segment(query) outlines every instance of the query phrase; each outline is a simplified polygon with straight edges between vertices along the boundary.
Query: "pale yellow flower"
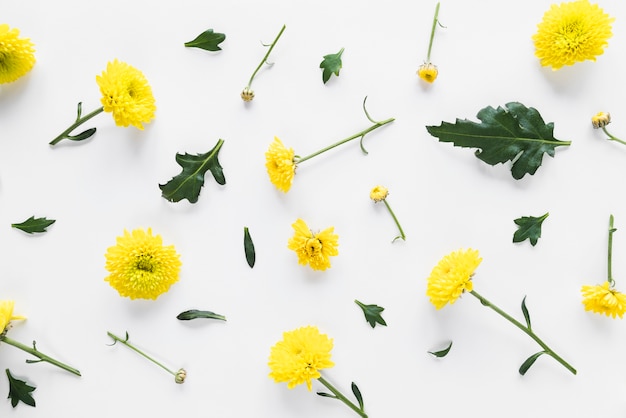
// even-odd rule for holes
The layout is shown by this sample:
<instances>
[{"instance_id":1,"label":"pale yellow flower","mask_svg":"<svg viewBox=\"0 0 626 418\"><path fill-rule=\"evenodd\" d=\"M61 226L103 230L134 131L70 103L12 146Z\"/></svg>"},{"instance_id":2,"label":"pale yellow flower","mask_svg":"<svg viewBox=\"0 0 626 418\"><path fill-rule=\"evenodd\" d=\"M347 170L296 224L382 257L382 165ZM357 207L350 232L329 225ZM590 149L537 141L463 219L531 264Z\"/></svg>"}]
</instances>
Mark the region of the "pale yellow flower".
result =
<instances>
[{"instance_id":1,"label":"pale yellow flower","mask_svg":"<svg viewBox=\"0 0 626 418\"><path fill-rule=\"evenodd\" d=\"M434 268L428 278L428 282L426 295L430 298L430 302L438 309L443 308L447 303L453 304L464 292L473 290L473 284L471 280L475 270L482 261L477 250L469 249L467 250L459 250L451 253L442 258Z\"/></svg>"},{"instance_id":2,"label":"pale yellow flower","mask_svg":"<svg viewBox=\"0 0 626 418\"><path fill-rule=\"evenodd\" d=\"M292 226L294 230L294 236L288 240L288 248L296 252L299 264L304 265L309 264L313 270L325 270L331 267L330 257L338 255L338 235L334 233L334 227L330 227L318 233L313 233L303 219L298 219Z\"/></svg>"},{"instance_id":3,"label":"pale yellow flower","mask_svg":"<svg viewBox=\"0 0 626 418\"><path fill-rule=\"evenodd\" d=\"M0 84L13 82L25 75L32 69L36 61L34 54L34 46L29 38L20 38L18 29L14 28L10 28L8 24L0 24Z\"/></svg>"},{"instance_id":4,"label":"pale yellow flower","mask_svg":"<svg viewBox=\"0 0 626 418\"><path fill-rule=\"evenodd\" d=\"M296 164L294 160L294 150L291 148L286 148L280 139L275 137L268 150L265 155L266 157L266 166L271 182L276 188L285 193L289 191L294 177L295 176Z\"/></svg>"},{"instance_id":5,"label":"pale yellow flower","mask_svg":"<svg viewBox=\"0 0 626 418\"><path fill-rule=\"evenodd\" d=\"M611 118L610 113L606 112L600 112L598 113L592 117L592 125L594 129L599 129L604 127L610 123L611 122Z\"/></svg>"},{"instance_id":6,"label":"pale yellow flower","mask_svg":"<svg viewBox=\"0 0 626 418\"><path fill-rule=\"evenodd\" d=\"M438 70L436 66L429 62L421 65L417 71L418 76L423 80L429 83L433 83L436 79L438 75Z\"/></svg>"},{"instance_id":7,"label":"pale yellow flower","mask_svg":"<svg viewBox=\"0 0 626 418\"><path fill-rule=\"evenodd\" d=\"M610 285L609 281L605 281L602 285L586 285L582 286L581 291L583 298L583 302L586 311L590 311L615 318L618 315L621 319L626 311L626 295L617 291Z\"/></svg>"},{"instance_id":8,"label":"pale yellow flower","mask_svg":"<svg viewBox=\"0 0 626 418\"><path fill-rule=\"evenodd\" d=\"M386 199L389 193L388 189L385 187L380 185L376 185L371 191L370 194L370 198L375 202L379 202Z\"/></svg>"}]
</instances>

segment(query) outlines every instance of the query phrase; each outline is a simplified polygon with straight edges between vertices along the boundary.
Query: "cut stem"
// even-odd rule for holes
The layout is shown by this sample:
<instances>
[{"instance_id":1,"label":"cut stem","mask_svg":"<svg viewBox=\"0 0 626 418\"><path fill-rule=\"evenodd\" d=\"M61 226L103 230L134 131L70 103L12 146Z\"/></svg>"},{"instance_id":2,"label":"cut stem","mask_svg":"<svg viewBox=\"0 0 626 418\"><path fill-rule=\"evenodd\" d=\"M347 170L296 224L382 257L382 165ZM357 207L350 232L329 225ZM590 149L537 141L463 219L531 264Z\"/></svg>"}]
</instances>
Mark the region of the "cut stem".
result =
<instances>
[{"instance_id":1,"label":"cut stem","mask_svg":"<svg viewBox=\"0 0 626 418\"><path fill-rule=\"evenodd\" d=\"M368 418L367 414L356 405L349 400L330 383L321 376L318 379L326 388L332 392L335 397L349 407L363 418Z\"/></svg>"},{"instance_id":2,"label":"cut stem","mask_svg":"<svg viewBox=\"0 0 626 418\"><path fill-rule=\"evenodd\" d=\"M248 82L247 87L250 88L253 80L257 73L263 65L263 64L267 62L267 59L279 39L284 31L286 27L284 24L276 37L272 43L271 43L267 52L258 66L253 73Z\"/></svg>"},{"instance_id":3,"label":"cut stem","mask_svg":"<svg viewBox=\"0 0 626 418\"><path fill-rule=\"evenodd\" d=\"M618 142L622 144L626 145L626 141L624 141L616 137L609 133L605 126L603 126L602 129L607 136L610 137L607 139Z\"/></svg>"},{"instance_id":4,"label":"cut stem","mask_svg":"<svg viewBox=\"0 0 626 418\"><path fill-rule=\"evenodd\" d=\"M78 115L75 122L67 129L49 143L50 145L54 145L64 139L73 139L75 140L83 134L79 134L77 137L70 135L72 131L85 122L96 116L104 111L104 107L101 107L82 117L80 116L81 112L81 102L78 105ZM95 128L92 128L93 132L86 137L89 137L95 133ZM87 139L86 138L79 138L81 139ZM84 133L89 131L85 131Z\"/></svg>"},{"instance_id":5,"label":"cut stem","mask_svg":"<svg viewBox=\"0 0 626 418\"><path fill-rule=\"evenodd\" d=\"M427 61L429 64L430 60L430 59L433 41L437 23L438 23L438 15L440 7L440 3L438 2L436 6L436 8L433 20L430 37L428 50L427 57Z\"/></svg>"},{"instance_id":6,"label":"cut stem","mask_svg":"<svg viewBox=\"0 0 626 418\"><path fill-rule=\"evenodd\" d=\"M112 338L115 342L119 342L128 347L139 354L152 362L165 370L169 373L176 377L176 373L168 368L164 365L137 348L130 343L129 343L127 339L123 339L119 337L108 331L107 330L107 335Z\"/></svg>"},{"instance_id":7,"label":"cut stem","mask_svg":"<svg viewBox=\"0 0 626 418\"><path fill-rule=\"evenodd\" d=\"M394 240L401 239L406 241L406 237L404 232L395 214L388 203L386 199L383 199L383 201L388 210L397 226L399 230L400 234L399 236L396 236L392 242L396 242Z\"/></svg>"},{"instance_id":8,"label":"cut stem","mask_svg":"<svg viewBox=\"0 0 626 418\"><path fill-rule=\"evenodd\" d=\"M615 282L612 276L612 255L613 233L617 230L614 226L614 217L611 213L609 223L608 246L608 266L607 270L608 280L610 287L614 286Z\"/></svg>"},{"instance_id":9,"label":"cut stem","mask_svg":"<svg viewBox=\"0 0 626 418\"><path fill-rule=\"evenodd\" d=\"M78 376L82 376L81 375L80 371L68 365L46 355L47 354L42 353L36 349L35 342L33 342L33 347L28 346L21 343L10 338L5 335L0 335L0 341L6 343L22 350L40 359L35 361L33 360L27 360L27 363L47 362L69 372Z\"/></svg>"}]
</instances>

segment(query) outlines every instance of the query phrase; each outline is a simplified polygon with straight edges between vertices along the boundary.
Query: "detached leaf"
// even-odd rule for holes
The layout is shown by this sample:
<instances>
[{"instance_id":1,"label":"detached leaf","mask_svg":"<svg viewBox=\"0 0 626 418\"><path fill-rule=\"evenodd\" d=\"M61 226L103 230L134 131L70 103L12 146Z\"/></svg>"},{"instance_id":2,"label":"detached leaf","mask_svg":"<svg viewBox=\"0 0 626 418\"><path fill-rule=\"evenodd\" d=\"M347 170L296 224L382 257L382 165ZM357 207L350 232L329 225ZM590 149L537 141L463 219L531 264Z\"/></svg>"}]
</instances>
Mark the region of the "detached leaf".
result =
<instances>
[{"instance_id":1,"label":"detached leaf","mask_svg":"<svg viewBox=\"0 0 626 418\"><path fill-rule=\"evenodd\" d=\"M253 269L255 262L255 250L253 242L250 235L248 227L244 227L244 247L246 259L249 266Z\"/></svg>"},{"instance_id":2,"label":"detached leaf","mask_svg":"<svg viewBox=\"0 0 626 418\"><path fill-rule=\"evenodd\" d=\"M333 73L337 76L339 76L340 69L342 68L342 63L341 56L345 48L341 48L341 49L338 53L334 54L324 55L322 63L321 61L320 66L323 70L322 77L324 85L328 81Z\"/></svg>"},{"instance_id":3,"label":"detached leaf","mask_svg":"<svg viewBox=\"0 0 626 418\"><path fill-rule=\"evenodd\" d=\"M6 369L6 374L8 378L10 388L8 398L10 398L12 407L15 408L20 401L30 406L35 407L35 401L31 394L36 388L36 387L28 385L26 382L13 377L8 369Z\"/></svg>"},{"instance_id":4,"label":"detached leaf","mask_svg":"<svg viewBox=\"0 0 626 418\"><path fill-rule=\"evenodd\" d=\"M383 326L387 325L380 313L384 311L384 308L376 305L366 305L355 299L355 302L363 311L366 320L371 326L373 329L377 323Z\"/></svg>"},{"instance_id":5,"label":"detached leaf","mask_svg":"<svg viewBox=\"0 0 626 418\"><path fill-rule=\"evenodd\" d=\"M557 146L569 146L572 142L556 140L553 136L553 122L545 124L539 112L532 107L528 108L517 102L506 103L505 108L499 107L495 109L489 106L480 110L477 116L481 123L472 122L466 119L461 120L457 118L455 123L442 122L440 126L427 126L426 128L430 134L438 138L440 142L452 142L455 146L473 148L478 148L475 154L478 158L490 165L512 161L511 173L515 179L520 179L526 174L533 175L541 165L544 152L553 157Z\"/></svg>"},{"instance_id":6,"label":"detached leaf","mask_svg":"<svg viewBox=\"0 0 626 418\"><path fill-rule=\"evenodd\" d=\"M49 220L44 217L42 218L36 218L32 216L25 221L21 223L17 223L11 224L12 227L23 231L30 234L35 233L42 233L47 231L47 227L55 223L55 220Z\"/></svg>"},{"instance_id":7,"label":"detached leaf","mask_svg":"<svg viewBox=\"0 0 626 418\"><path fill-rule=\"evenodd\" d=\"M176 161L183 169L181 173L173 178L165 184L159 186L162 191L162 196L169 201L176 202L186 198L190 203L196 203L201 190L204 184L205 173L210 170L217 183L223 186L226 182L221 166L218 159L218 154L224 140L219 139L216 145L208 153L195 155L185 154L176 154Z\"/></svg>"},{"instance_id":8,"label":"detached leaf","mask_svg":"<svg viewBox=\"0 0 626 418\"><path fill-rule=\"evenodd\" d=\"M194 310L188 310L179 314L176 318L180 320L191 320L199 318L215 319L220 320L226 321L226 317L215 313L210 311Z\"/></svg>"},{"instance_id":9,"label":"detached leaf","mask_svg":"<svg viewBox=\"0 0 626 418\"><path fill-rule=\"evenodd\" d=\"M364 412L364 405L362 395L357 385L353 382L351 384L351 388L354 395L358 402L360 410Z\"/></svg>"},{"instance_id":10,"label":"detached leaf","mask_svg":"<svg viewBox=\"0 0 626 418\"><path fill-rule=\"evenodd\" d=\"M451 341L447 347L445 349L437 351L428 351L428 353L433 355L438 358L442 358L446 356L449 352L452 346L453 342Z\"/></svg>"},{"instance_id":11,"label":"detached leaf","mask_svg":"<svg viewBox=\"0 0 626 418\"><path fill-rule=\"evenodd\" d=\"M526 360L524 362L519 368L519 372L521 375L525 375L525 374L528 370L534 363L537 359L537 358L546 353L543 351L539 351L541 352L536 353L531 356Z\"/></svg>"},{"instance_id":12,"label":"detached leaf","mask_svg":"<svg viewBox=\"0 0 626 418\"><path fill-rule=\"evenodd\" d=\"M226 39L226 35L222 33L217 33L212 30L214 29L208 29L199 35L193 40L185 43L184 45L187 47L194 47L210 51L218 51L222 49L218 45Z\"/></svg>"},{"instance_id":13,"label":"detached leaf","mask_svg":"<svg viewBox=\"0 0 626 418\"><path fill-rule=\"evenodd\" d=\"M521 242L528 238L532 246L535 246L541 236L541 229L543 221L550 215L546 213L539 217L528 216L515 219L514 221L518 226L518 230L514 233L513 240L514 243Z\"/></svg>"}]
</instances>

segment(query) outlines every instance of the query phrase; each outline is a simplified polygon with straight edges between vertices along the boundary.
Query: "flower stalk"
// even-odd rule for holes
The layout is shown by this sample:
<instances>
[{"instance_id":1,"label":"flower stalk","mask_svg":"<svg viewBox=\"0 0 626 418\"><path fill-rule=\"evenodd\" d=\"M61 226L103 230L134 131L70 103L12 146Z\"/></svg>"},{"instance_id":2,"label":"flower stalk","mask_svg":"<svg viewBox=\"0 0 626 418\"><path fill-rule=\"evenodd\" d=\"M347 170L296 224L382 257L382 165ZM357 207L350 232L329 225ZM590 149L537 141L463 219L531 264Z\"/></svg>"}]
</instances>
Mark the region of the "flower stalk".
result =
<instances>
[{"instance_id":1,"label":"flower stalk","mask_svg":"<svg viewBox=\"0 0 626 418\"><path fill-rule=\"evenodd\" d=\"M254 93L251 88L251 85L256 75L262 66L267 63L268 65L267 59L281 36L286 28L286 25L283 25L277 36L271 44L264 46L269 46L269 47L265 55L261 61L252 74L250 78L246 87L242 90L241 96L244 101L251 101L254 97Z\"/></svg>"},{"instance_id":2,"label":"flower stalk","mask_svg":"<svg viewBox=\"0 0 626 418\"><path fill-rule=\"evenodd\" d=\"M611 213L609 221L608 248L607 279L611 287L615 286L615 281L612 275L612 255L613 233L617 230L614 226L614 217Z\"/></svg>"},{"instance_id":3,"label":"flower stalk","mask_svg":"<svg viewBox=\"0 0 626 418\"><path fill-rule=\"evenodd\" d=\"M432 24L430 37L428 50L427 55L427 63L431 63L430 59L432 48L435 33L436 27L438 23L438 17L440 6L440 2L438 2L436 6L435 12Z\"/></svg>"},{"instance_id":4,"label":"flower stalk","mask_svg":"<svg viewBox=\"0 0 626 418\"><path fill-rule=\"evenodd\" d=\"M77 116L75 122L69 127L49 143L51 145L55 145L63 139L67 139L75 141L80 141L88 138L92 136L96 132L96 128L91 128L77 135L71 135L72 131L87 121L104 111L104 107L101 107L82 117L81 118L82 110L82 104L80 101L77 106Z\"/></svg>"},{"instance_id":5,"label":"flower stalk","mask_svg":"<svg viewBox=\"0 0 626 418\"><path fill-rule=\"evenodd\" d=\"M35 341L33 341L32 347L26 345L12 339L6 336L6 334L2 334L0 337L0 341L13 346L26 352L38 358L40 360L26 360L27 363L33 363L46 362L69 372L78 376L82 376L79 370L48 356L37 349Z\"/></svg>"},{"instance_id":6,"label":"flower stalk","mask_svg":"<svg viewBox=\"0 0 626 418\"><path fill-rule=\"evenodd\" d=\"M400 234L393 239L392 242L394 242L398 239L402 239L402 240L406 241L406 236L396 216L386 199L383 200L383 201L385 205L392 217L399 230Z\"/></svg>"},{"instance_id":7,"label":"flower stalk","mask_svg":"<svg viewBox=\"0 0 626 418\"><path fill-rule=\"evenodd\" d=\"M324 385L327 389L331 391L334 396L334 398L339 400L358 414L363 418L368 418L368 415L360 408L348 399L338 390L329 382L321 375L316 379Z\"/></svg>"}]
</instances>

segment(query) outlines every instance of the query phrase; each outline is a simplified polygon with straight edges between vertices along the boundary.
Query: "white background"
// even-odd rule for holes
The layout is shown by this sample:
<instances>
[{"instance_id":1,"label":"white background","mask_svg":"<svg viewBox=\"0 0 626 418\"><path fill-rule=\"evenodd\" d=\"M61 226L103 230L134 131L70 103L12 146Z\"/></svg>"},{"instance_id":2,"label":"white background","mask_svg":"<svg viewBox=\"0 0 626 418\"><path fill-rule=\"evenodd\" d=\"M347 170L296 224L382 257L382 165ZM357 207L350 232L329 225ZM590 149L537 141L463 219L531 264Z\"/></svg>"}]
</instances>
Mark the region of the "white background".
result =
<instances>
[{"instance_id":1,"label":"white background","mask_svg":"<svg viewBox=\"0 0 626 418\"><path fill-rule=\"evenodd\" d=\"M342 417L357 416L340 402L319 397L302 385L292 390L268 378L268 352L287 330L313 324L334 339L333 366L323 375L349 396L351 380L359 384L370 417L419 416L451 417L469 413L489 417L623 415L626 365L624 322L583 311L580 286L606 281L606 247L609 213L615 214L614 273L618 289L626 292L626 147L608 141L591 127L590 117L601 110L613 113L612 133L626 138L624 95L626 7L622 1L606 0L600 4L615 20L608 48L597 60L554 71L540 67L531 38L551 1L510 2L450 0L443 2L431 58L441 72L434 85L426 85L414 74L426 55L435 2L375 1L300 2L286 1L144 1L0 0L1 21L19 29L36 44L36 66L27 76L0 89L0 298L16 300L15 313L29 316L10 331L10 337L26 343L36 338L39 349L82 370L81 379L46 364L25 365L26 354L10 346L0 346L0 365L36 386L36 408L0 401L0 417L82 416ZM459 118L474 119L480 109L513 101L537 108L558 139L573 141L545 160L535 175L513 180L507 164L491 167L475 158L473 151L438 142L424 127ZM176 247L183 263L179 282L154 302L122 298L105 281L105 251L125 229L150 228ZM96 78L115 57L144 71L157 101L156 119L143 130L117 127L109 114L101 114L84 126L99 128L94 138L79 144L64 142L53 148L47 143L73 121L77 102L82 101L85 113L101 105ZM523 378L516 370L538 347L531 339L469 295L437 312L425 296L426 278L439 259L453 250L470 247L480 250L483 260L474 277L475 290L521 320L520 303L525 294L536 332L580 372L575 376L549 357L541 357ZM365 137L369 155L363 156L356 141L300 165L290 193L282 194L268 181L264 153L275 135L303 156L370 126L360 107L365 95L372 118L397 120ZM227 183L220 187L208 173L198 203L169 203L157 187L180 172L175 153L206 153L221 137L225 142L219 155ZM315 230L334 226L341 245L329 271L317 272L297 264L296 254L286 248L294 220L301 217ZM184 386L122 345L110 347L106 330L123 335L172 368L186 367L189 376ZM512 243L516 217L549 214L537 245ZM246 106L238 96L250 76L283 24L288 26L269 59L276 64L261 70L252 85L257 98ZM384 207L369 200L369 190L378 183L390 188L389 201L407 233L407 242L389 243L398 231ZM214 53L182 46L207 28L227 34L221 52ZM47 233L31 236L9 227L33 215L57 220ZM344 47L343 69L324 86L319 67L322 57ZM353 299L383 306L387 327L370 328ZM224 314L228 321L178 322L175 315L192 307ZM243 253L243 227L248 225L257 250L257 265L250 270ZM448 357L436 360L426 352L445 347L451 339L455 343ZM0 399L9 392L7 378L0 378Z\"/></svg>"}]
</instances>

